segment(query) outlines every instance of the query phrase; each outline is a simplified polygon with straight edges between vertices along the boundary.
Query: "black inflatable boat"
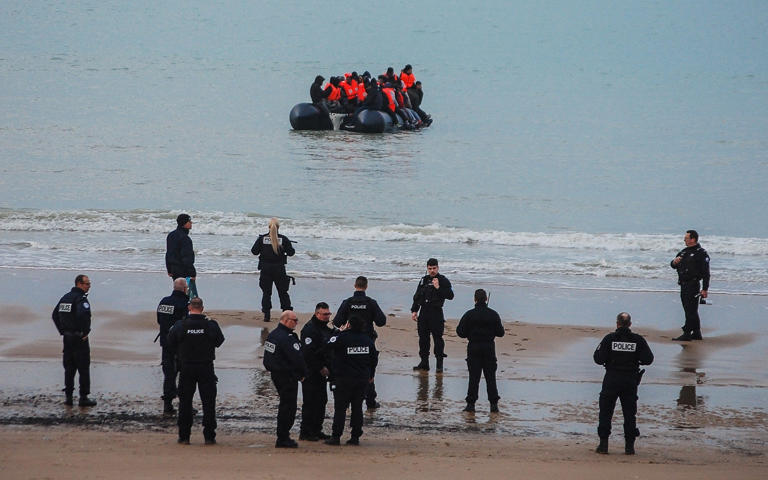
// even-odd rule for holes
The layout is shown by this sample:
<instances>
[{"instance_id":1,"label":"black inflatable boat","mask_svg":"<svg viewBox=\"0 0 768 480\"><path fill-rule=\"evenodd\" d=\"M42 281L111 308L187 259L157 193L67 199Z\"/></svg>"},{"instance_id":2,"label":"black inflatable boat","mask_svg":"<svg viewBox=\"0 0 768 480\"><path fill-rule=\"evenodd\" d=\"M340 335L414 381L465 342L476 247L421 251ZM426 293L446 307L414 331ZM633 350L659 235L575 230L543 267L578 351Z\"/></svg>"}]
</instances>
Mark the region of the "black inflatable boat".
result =
<instances>
[{"instance_id":1,"label":"black inflatable boat","mask_svg":"<svg viewBox=\"0 0 768 480\"><path fill-rule=\"evenodd\" d=\"M365 133L379 133L399 130L406 124L400 116L396 115L398 121L394 124L390 115L379 110L364 110L355 115L350 114L332 113L328 116L311 103L299 103L292 108L289 117L291 125L295 130L344 130ZM425 123L423 127L429 126Z\"/></svg>"}]
</instances>

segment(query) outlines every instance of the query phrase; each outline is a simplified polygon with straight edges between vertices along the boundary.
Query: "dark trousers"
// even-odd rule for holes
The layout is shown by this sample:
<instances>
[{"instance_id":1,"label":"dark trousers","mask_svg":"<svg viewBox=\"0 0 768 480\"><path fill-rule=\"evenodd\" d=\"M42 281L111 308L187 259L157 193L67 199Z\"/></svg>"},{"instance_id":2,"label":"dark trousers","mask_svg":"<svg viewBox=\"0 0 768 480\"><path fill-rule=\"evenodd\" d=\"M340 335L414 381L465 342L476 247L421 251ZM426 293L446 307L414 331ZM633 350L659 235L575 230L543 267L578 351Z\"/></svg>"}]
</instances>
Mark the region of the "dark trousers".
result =
<instances>
[{"instance_id":1,"label":"dark trousers","mask_svg":"<svg viewBox=\"0 0 768 480\"><path fill-rule=\"evenodd\" d=\"M302 408L302 416L300 428L301 433L308 435L316 435L322 432L322 427L325 416L325 412L328 399L327 390L327 379L318 373L313 373L306 378L302 384L303 403Z\"/></svg>"},{"instance_id":2,"label":"dark trousers","mask_svg":"<svg viewBox=\"0 0 768 480\"><path fill-rule=\"evenodd\" d=\"M164 375L163 388L163 400L171 400L177 396L177 374L176 351L166 346L162 346L161 362L163 375Z\"/></svg>"},{"instance_id":3,"label":"dark trousers","mask_svg":"<svg viewBox=\"0 0 768 480\"><path fill-rule=\"evenodd\" d=\"M363 415L362 406L365 393L369 381L365 379L345 378L339 378L335 380L334 399L334 415L332 433L333 437L340 437L343 432L347 409L351 407L351 415L350 424L352 437L357 438L362 435Z\"/></svg>"},{"instance_id":4,"label":"dark trousers","mask_svg":"<svg viewBox=\"0 0 768 480\"><path fill-rule=\"evenodd\" d=\"M371 406L376 405L377 393L374 380L369 383L367 383L364 394L364 397L366 405Z\"/></svg>"},{"instance_id":5,"label":"dark trousers","mask_svg":"<svg viewBox=\"0 0 768 480\"><path fill-rule=\"evenodd\" d=\"M272 303L271 299L272 293L272 285L274 284L277 290L280 302L281 310L292 310L291 301L288 292L290 280L286 273L285 265L270 264L262 265L259 283L259 285L263 293L262 300L262 312L266 313L270 311L272 307Z\"/></svg>"},{"instance_id":6,"label":"dark trousers","mask_svg":"<svg viewBox=\"0 0 768 480\"><path fill-rule=\"evenodd\" d=\"M428 361L430 346L430 335L434 342L434 353L436 357L442 359L445 343L443 339L444 327L444 316L441 308L422 307L417 322L417 328L419 340L419 355L422 361Z\"/></svg>"},{"instance_id":7,"label":"dark trousers","mask_svg":"<svg viewBox=\"0 0 768 480\"><path fill-rule=\"evenodd\" d=\"M298 385L298 380L293 374L280 372L271 372L271 377L279 396L279 402L276 431L278 440L286 440L290 438L290 431L295 421L297 407Z\"/></svg>"},{"instance_id":8,"label":"dark trousers","mask_svg":"<svg viewBox=\"0 0 768 480\"><path fill-rule=\"evenodd\" d=\"M193 420L192 413L192 401L196 388L199 392L203 413L203 433L205 439L215 439L217 423L215 416L215 408L217 389L217 378L214 371L214 364L210 363L186 363L180 366L178 424L180 438L189 439Z\"/></svg>"},{"instance_id":9,"label":"dark trousers","mask_svg":"<svg viewBox=\"0 0 768 480\"><path fill-rule=\"evenodd\" d=\"M690 281L681 284L681 291L680 295L682 304L685 314L685 324L682 328L684 332L689 334L700 329L700 319L698 314L699 300L700 286L698 281Z\"/></svg>"},{"instance_id":10,"label":"dark trousers","mask_svg":"<svg viewBox=\"0 0 768 480\"><path fill-rule=\"evenodd\" d=\"M63 364L65 372L65 392L67 396L71 396L74 390L74 382L75 374L79 373L79 394L81 397L86 396L90 393L90 351L88 339L84 340L78 335L63 335Z\"/></svg>"},{"instance_id":11,"label":"dark trousers","mask_svg":"<svg viewBox=\"0 0 768 480\"><path fill-rule=\"evenodd\" d=\"M488 399L490 403L496 403L500 399L498 392L495 375L497 368L497 359L495 355L495 343L481 343L479 344L471 344L468 348L466 361L469 373L469 381L466 401L473 403L477 401L481 373L485 378Z\"/></svg>"},{"instance_id":12,"label":"dark trousers","mask_svg":"<svg viewBox=\"0 0 768 480\"><path fill-rule=\"evenodd\" d=\"M638 379L638 373L632 372L606 371L599 398L599 415L598 434L600 438L608 438L611 433L611 423L617 398L620 400L624 419L624 435L626 439L633 439L640 435L636 427L636 423Z\"/></svg>"}]
</instances>

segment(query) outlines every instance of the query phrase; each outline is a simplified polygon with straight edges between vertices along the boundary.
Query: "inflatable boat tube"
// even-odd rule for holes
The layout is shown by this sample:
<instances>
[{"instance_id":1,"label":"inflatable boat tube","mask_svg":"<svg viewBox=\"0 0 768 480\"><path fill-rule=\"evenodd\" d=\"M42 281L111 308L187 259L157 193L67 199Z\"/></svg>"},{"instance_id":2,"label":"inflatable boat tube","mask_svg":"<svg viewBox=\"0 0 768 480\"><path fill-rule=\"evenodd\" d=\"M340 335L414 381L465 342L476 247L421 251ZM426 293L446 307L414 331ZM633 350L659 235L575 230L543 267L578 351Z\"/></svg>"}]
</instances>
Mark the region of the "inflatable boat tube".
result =
<instances>
[{"instance_id":1,"label":"inflatable boat tube","mask_svg":"<svg viewBox=\"0 0 768 480\"><path fill-rule=\"evenodd\" d=\"M311 103L299 103L292 108L289 115L290 122L293 129L298 130L333 130L333 125L328 115L324 114L321 110Z\"/></svg>"}]
</instances>

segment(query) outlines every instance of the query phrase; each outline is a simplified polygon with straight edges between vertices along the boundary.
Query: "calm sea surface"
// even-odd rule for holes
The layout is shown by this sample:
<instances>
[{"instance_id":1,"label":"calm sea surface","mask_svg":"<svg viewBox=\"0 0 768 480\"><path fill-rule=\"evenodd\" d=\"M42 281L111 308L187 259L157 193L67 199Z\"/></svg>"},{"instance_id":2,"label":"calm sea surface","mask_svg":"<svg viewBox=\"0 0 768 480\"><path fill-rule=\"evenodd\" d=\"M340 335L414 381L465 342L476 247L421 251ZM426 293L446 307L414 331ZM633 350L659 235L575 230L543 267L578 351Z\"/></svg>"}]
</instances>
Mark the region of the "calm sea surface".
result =
<instances>
[{"instance_id":1,"label":"calm sea surface","mask_svg":"<svg viewBox=\"0 0 768 480\"><path fill-rule=\"evenodd\" d=\"M250 246L272 215L283 219L282 232L299 243L288 269L299 276L410 279L418 277L428 256L440 257L442 271L460 282L634 289L674 289L674 273L668 266L687 228L696 228L712 257L713 291L768 294L768 2L415 2L361 3L353 9L329 8L328 2L212 2L178 1L23 2L6 0L0 10L0 267L163 271L164 236L181 210L191 212L200 273L255 272ZM294 104L306 100L313 76L402 68L408 62L425 88L424 108L436 121L425 131L382 135L291 131L287 114Z\"/></svg>"}]
</instances>

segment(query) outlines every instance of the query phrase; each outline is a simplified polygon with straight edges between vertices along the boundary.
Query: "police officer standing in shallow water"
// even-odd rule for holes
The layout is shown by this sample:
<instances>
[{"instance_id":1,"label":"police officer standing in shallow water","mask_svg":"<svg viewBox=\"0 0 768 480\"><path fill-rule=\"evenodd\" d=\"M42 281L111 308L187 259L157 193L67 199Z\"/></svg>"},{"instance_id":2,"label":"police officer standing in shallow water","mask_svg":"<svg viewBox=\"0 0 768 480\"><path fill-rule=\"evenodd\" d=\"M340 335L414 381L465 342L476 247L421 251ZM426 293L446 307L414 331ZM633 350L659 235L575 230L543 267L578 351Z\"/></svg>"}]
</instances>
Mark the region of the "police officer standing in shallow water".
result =
<instances>
[{"instance_id":1,"label":"police officer standing in shallow water","mask_svg":"<svg viewBox=\"0 0 768 480\"><path fill-rule=\"evenodd\" d=\"M710 259L705 249L702 248L698 242L698 233L694 230L688 230L685 235L684 240L686 247L678 253L670 263L670 267L677 270L680 289L680 296L685 315L685 323L682 328L683 334L672 340L679 341L702 340L700 321L698 310L700 299L707 299L710 280Z\"/></svg>"},{"instance_id":2,"label":"police officer standing in shallow water","mask_svg":"<svg viewBox=\"0 0 768 480\"><path fill-rule=\"evenodd\" d=\"M58 331L63 338L63 363L65 371L65 405L73 406L74 374L79 373L79 400L78 405L82 407L91 407L96 405L96 401L89 399L90 389L90 359L89 334L91 330L91 308L88 298L91 282L88 276L80 274L76 276L74 287L60 299L52 313L52 319Z\"/></svg>"},{"instance_id":3,"label":"police officer standing in shallow water","mask_svg":"<svg viewBox=\"0 0 768 480\"><path fill-rule=\"evenodd\" d=\"M161 350L161 359L162 371L164 376L163 387L164 413L169 414L176 413L171 401L178 395L176 380L178 371L177 365L176 351L169 347L167 337L170 329L177 321L186 317L188 312L187 284L184 278L178 278L174 280L172 293L161 300L157 308L157 321L159 325L159 335Z\"/></svg>"},{"instance_id":4,"label":"police officer standing in shallow water","mask_svg":"<svg viewBox=\"0 0 768 480\"><path fill-rule=\"evenodd\" d=\"M442 308L445 301L455 298L450 281L440 273L437 259L431 257L427 262L427 274L421 279L414 295L411 309L413 321L417 321L417 326L419 341L419 355L421 360L419 364L413 367L413 370L429 371L429 363L430 334L434 342L434 352L436 359L436 372L441 373L443 369L444 351L444 342L443 337L445 321Z\"/></svg>"},{"instance_id":5,"label":"police officer standing in shallow water","mask_svg":"<svg viewBox=\"0 0 768 480\"><path fill-rule=\"evenodd\" d=\"M286 272L287 257L296 254L291 242L285 235L278 234L279 222L278 218L271 218L269 224L269 232L258 237L251 249L252 254L259 256L258 267L260 271L259 285L262 291L262 299L261 306L265 323L270 321L272 287L273 283L277 289L281 310L292 310L290 297L288 293L290 280Z\"/></svg>"},{"instance_id":6,"label":"police officer standing in shallow water","mask_svg":"<svg viewBox=\"0 0 768 480\"><path fill-rule=\"evenodd\" d=\"M215 416L215 406L218 380L214 370L215 351L225 340L218 323L203 314L204 307L202 299L198 297L191 300L188 307L189 311L188 315L174 324L168 335L168 346L178 352L180 374L179 385L178 443L189 445L192 422L192 402L195 390L199 390L203 413L203 432L206 445L215 444L217 422Z\"/></svg>"},{"instance_id":7,"label":"police officer standing in shallow water","mask_svg":"<svg viewBox=\"0 0 768 480\"><path fill-rule=\"evenodd\" d=\"M362 330L375 342L378 336L376 331L374 325L381 327L386 324L386 317L376 301L372 298L367 296L366 293L368 282L367 277L360 276L355 280L353 296L343 301L334 320L334 326L340 327L347 323L351 316L356 315L360 317L363 321ZM377 394L373 377L367 385L365 395L366 405L369 410L377 409L382 405L376 400Z\"/></svg>"},{"instance_id":8,"label":"police officer standing in shallow water","mask_svg":"<svg viewBox=\"0 0 768 480\"><path fill-rule=\"evenodd\" d=\"M598 434L601 441L595 452L602 454L608 454L608 439L611 433L611 422L617 398L621 403L624 420L625 454L635 455L634 442L640 431L636 428L637 396L638 387L644 370L639 370L639 365L650 365L653 361L654 357L645 339L630 330L631 318L630 313L622 312L617 315L616 323L617 329L603 338L593 355L595 363L605 366L606 371L599 398L599 415Z\"/></svg>"},{"instance_id":9,"label":"police officer standing in shallow water","mask_svg":"<svg viewBox=\"0 0 768 480\"><path fill-rule=\"evenodd\" d=\"M301 350L301 343L294 330L297 326L298 319L294 311L284 311L280 318L279 325L269 333L264 344L264 352L263 365L270 373L279 396L279 403L277 421L277 433L276 448L298 448L297 442L290 438L290 431L294 423L297 409L298 382L303 382L308 374L306 365Z\"/></svg>"}]
</instances>

